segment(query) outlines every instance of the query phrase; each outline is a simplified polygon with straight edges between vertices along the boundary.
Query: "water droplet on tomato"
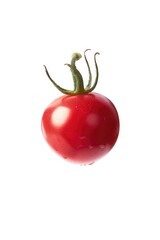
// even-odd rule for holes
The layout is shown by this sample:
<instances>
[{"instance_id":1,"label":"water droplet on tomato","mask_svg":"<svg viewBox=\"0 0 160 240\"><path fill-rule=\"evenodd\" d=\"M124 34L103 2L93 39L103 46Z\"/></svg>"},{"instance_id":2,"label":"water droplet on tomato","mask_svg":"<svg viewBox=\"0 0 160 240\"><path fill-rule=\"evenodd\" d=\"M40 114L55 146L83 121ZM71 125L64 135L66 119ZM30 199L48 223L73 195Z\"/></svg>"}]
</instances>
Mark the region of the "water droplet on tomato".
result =
<instances>
[{"instance_id":1,"label":"water droplet on tomato","mask_svg":"<svg viewBox=\"0 0 160 240\"><path fill-rule=\"evenodd\" d=\"M81 136L80 139L83 140L87 138L85 136Z\"/></svg>"},{"instance_id":2,"label":"water droplet on tomato","mask_svg":"<svg viewBox=\"0 0 160 240\"><path fill-rule=\"evenodd\" d=\"M106 145L102 144L98 147L103 150L105 147L105 146Z\"/></svg>"},{"instance_id":3,"label":"water droplet on tomato","mask_svg":"<svg viewBox=\"0 0 160 240\"><path fill-rule=\"evenodd\" d=\"M93 146L91 145L89 145L89 149L92 150L93 148Z\"/></svg>"}]
</instances>

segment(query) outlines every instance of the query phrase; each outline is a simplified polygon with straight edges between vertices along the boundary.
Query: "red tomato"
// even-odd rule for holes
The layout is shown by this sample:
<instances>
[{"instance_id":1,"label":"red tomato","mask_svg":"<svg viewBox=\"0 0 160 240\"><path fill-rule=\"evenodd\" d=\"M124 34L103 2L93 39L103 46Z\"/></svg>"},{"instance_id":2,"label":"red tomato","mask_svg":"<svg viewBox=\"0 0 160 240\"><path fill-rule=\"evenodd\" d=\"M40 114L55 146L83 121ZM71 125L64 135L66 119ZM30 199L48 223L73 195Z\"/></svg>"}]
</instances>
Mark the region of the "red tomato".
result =
<instances>
[{"instance_id":1,"label":"red tomato","mask_svg":"<svg viewBox=\"0 0 160 240\"><path fill-rule=\"evenodd\" d=\"M46 109L43 115L42 120L42 131L44 136L48 143L51 147L53 149L64 158L75 163L84 164L90 164L102 157L109 152L114 145L117 139L119 131L119 118L116 109L111 101L105 97L99 94L95 93L89 93L89 94L70 96L63 96L57 99L50 104Z\"/></svg>"},{"instance_id":2,"label":"red tomato","mask_svg":"<svg viewBox=\"0 0 160 240\"><path fill-rule=\"evenodd\" d=\"M75 66L75 62L81 58L81 54L75 52L72 56L71 64L66 64L70 69L73 77L74 85L74 90L72 91L61 88L50 76L46 67L45 66L46 73L50 80L64 95L52 102L45 110L42 117L42 132L46 140L52 149L56 151L62 157L69 161L80 164L91 164L109 152L114 145L118 137L119 131L119 118L117 110L111 101L107 98L97 93L91 93L97 85L99 73L96 58L97 52L94 56L94 60L96 69L96 76L94 84L92 86L92 74L85 54L88 49L84 53L84 57L88 68L89 76L89 80L86 88L84 85L82 76Z\"/></svg>"}]
</instances>

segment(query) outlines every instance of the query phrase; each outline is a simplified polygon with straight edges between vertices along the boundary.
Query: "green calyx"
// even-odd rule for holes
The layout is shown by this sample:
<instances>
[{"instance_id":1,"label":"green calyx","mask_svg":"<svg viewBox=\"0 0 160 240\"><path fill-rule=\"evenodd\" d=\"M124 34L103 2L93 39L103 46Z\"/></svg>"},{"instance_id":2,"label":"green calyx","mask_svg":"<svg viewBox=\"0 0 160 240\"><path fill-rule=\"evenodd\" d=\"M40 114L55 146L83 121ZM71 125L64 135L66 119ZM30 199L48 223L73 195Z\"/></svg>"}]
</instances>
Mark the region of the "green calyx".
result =
<instances>
[{"instance_id":1,"label":"green calyx","mask_svg":"<svg viewBox=\"0 0 160 240\"><path fill-rule=\"evenodd\" d=\"M68 90L61 87L51 78L48 71L46 66L44 65L46 73L51 82L53 83L56 88L64 94L72 95L85 94L90 92L94 90L97 84L99 75L98 68L96 60L96 55L100 53L96 52L94 55L94 59L96 71L96 75L95 80L93 86L92 83L92 76L90 68L88 61L86 57L86 52L91 49L87 49L84 53L84 57L87 65L89 74L89 78L88 83L86 87L84 87L84 84L83 79L81 74L76 67L75 63L83 56L79 53L74 53L72 54L71 63L69 64L64 64L67 65L70 69L72 74L74 85L74 90Z\"/></svg>"}]
</instances>

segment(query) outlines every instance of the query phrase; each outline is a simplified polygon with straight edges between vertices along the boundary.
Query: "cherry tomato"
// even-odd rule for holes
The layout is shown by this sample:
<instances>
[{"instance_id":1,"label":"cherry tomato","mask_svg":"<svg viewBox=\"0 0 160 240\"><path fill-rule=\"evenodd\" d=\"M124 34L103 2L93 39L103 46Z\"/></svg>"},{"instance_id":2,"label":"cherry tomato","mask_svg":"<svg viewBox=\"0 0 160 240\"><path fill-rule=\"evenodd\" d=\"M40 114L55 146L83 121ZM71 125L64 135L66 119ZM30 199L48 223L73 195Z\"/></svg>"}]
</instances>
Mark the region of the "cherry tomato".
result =
<instances>
[{"instance_id":1,"label":"cherry tomato","mask_svg":"<svg viewBox=\"0 0 160 240\"><path fill-rule=\"evenodd\" d=\"M42 132L46 140L52 149L56 151L63 158L71 162L81 164L91 164L109 152L114 145L118 137L119 131L119 118L118 113L113 103L106 97L97 93L90 92L95 88L98 77L98 69L96 61L96 53L94 57L97 75L95 82L95 85L91 86L92 77L89 65L85 54L87 49L84 54L84 55L89 71L89 81L87 87L84 88L81 74L80 74L75 65L75 61L80 60L81 55L77 53L73 54L71 64L66 64L70 67L73 77L75 88L73 91L69 91L58 86L51 78L46 67L45 67L47 75L52 82L64 95L54 100L45 110L42 117Z\"/></svg>"}]
</instances>

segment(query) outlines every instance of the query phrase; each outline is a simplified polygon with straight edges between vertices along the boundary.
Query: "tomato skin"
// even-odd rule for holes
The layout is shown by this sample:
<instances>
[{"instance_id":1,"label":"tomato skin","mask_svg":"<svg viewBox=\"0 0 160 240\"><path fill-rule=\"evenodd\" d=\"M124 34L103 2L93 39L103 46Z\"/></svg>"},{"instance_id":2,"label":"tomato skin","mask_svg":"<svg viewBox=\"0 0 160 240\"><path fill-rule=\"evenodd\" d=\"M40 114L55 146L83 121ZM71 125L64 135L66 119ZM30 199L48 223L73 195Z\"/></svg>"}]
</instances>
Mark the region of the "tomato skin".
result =
<instances>
[{"instance_id":1,"label":"tomato skin","mask_svg":"<svg viewBox=\"0 0 160 240\"><path fill-rule=\"evenodd\" d=\"M42 119L42 132L46 140L52 149L56 151L60 156L71 162L81 164L91 164L97 160L102 157L110 151L114 145L118 137L119 131L119 117L116 108L110 100L104 96L97 93L88 93L90 94L74 95L64 95L53 101L46 109L43 114Z\"/></svg>"}]
</instances>

